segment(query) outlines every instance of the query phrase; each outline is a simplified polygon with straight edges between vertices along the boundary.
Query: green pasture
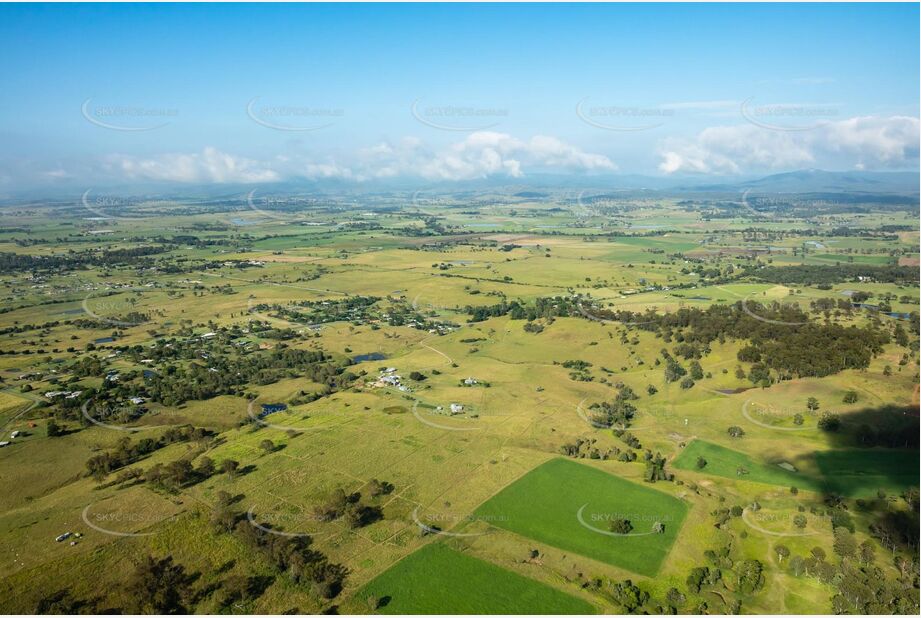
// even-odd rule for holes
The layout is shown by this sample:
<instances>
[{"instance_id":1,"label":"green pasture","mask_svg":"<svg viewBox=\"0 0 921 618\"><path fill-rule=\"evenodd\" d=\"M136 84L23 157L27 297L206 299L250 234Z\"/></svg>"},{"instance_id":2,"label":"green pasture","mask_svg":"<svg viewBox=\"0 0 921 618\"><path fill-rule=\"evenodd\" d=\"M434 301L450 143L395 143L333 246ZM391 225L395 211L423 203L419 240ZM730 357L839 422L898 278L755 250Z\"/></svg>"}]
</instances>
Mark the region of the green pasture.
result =
<instances>
[{"instance_id":1,"label":"green pasture","mask_svg":"<svg viewBox=\"0 0 921 618\"><path fill-rule=\"evenodd\" d=\"M558 548L568 550L648 576L655 575L677 537L687 512L687 506L676 498L652 488L636 484L590 466L562 459L553 459L535 469L499 493L477 509L477 516L497 526ZM625 536L611 536L609 528L611 519L629 519L634 527L633 532ZM650 533L655 522L664 523L664 533Z\"/></svg>"},{"instance_id":2,"label":"green pasture","mask_svg":"<svg viewBox=\"0 0 921 618\"><path fill-rule=\"evenodd\" d=\"M354 597L356 602L373 598L379 605L376 612L389 614L595 614L595 608L586 601L569 595L549 586L449 548L443 543L434 543L425 546L411 554L364 586Z\"/></svg>"}]
</instances>

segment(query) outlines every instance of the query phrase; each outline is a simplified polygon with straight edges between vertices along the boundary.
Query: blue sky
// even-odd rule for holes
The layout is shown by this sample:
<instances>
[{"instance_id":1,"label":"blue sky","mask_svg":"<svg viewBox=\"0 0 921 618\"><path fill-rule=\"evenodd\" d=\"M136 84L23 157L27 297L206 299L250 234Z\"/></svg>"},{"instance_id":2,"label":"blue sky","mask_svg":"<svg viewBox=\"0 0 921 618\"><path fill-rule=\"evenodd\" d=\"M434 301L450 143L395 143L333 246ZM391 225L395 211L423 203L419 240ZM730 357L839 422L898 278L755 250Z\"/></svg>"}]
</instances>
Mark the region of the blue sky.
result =
<instances>
[{"instance_id":1,"label":"blue sky","mask_svg":"<svg viewBox=\"0 0 921 618\"><path fill-rule=\"evenodd\" d=\"M299 178L339 178L358 182L413 174L431 180L525 175L535 172L735 175L818 167L828 169L918 169L919 61L917 4L711 5L677 4L663 5L232 5L2 5L0 14L0 191L16 184L146 181L172 182L261 182Z\"/></svg>"}]
</instances>

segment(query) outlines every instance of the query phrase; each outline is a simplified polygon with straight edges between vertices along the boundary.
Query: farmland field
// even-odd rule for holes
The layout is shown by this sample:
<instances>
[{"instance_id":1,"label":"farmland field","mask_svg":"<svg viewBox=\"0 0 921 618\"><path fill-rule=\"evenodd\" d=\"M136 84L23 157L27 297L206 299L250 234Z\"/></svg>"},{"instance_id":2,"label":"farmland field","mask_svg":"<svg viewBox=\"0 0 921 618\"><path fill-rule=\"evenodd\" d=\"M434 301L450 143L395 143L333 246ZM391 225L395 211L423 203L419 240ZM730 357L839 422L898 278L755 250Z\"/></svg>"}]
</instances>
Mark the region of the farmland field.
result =
<instances>
[{"instance_id":1,"label":"farmland field","mask_svg":"<svg viewBox=\"0 0 921 618\"><path fill-rule=\"evenodd\" d=\"M442 544L437 543L424 546L366 585L356 596L360 598L373 599L379 606L380 614L438 614L445 613L484 614L594 614L594 608L583 600L567 595L545 585L453 550Z\"/></svg>"},{"instance_id":2,"label":"farmland field","mask_svg":"<svg viewBox=\"0 0 921 618\"><path fill-rule=\"evenodd\" d=\"M818 490L822 484L818 479L782 468L778 463L760 462L742 452L696 439L686 447L675 460L674 465L685 470L696 470L704 474L709 474L786 487L797 486L806 489ZM705 464L702 468L697 465L698 458L704 458Z\"/></svg>"},{"instance_id":3,"label":"farmland field","mask_svg":"<svg viewBox=\"0 0 921 618\"><path fill-rule=\"evenodd\" d=\"M815 453L816 464L820 474L816 476L794 470L796 466L784 461L769 462L756 460L742 452L696 439L686 447L675 460L674 465L679 468L736 479L787 487L795 487L816 491L830 491L850 497L867 497L880 491L900 493L913 485L919 473L917 453L912 451L847 449L826 451ZM703 458L706 464L702 467L697 465L698 458ZM793 468L783 468L784 464Z\"/></svg>"},{"instance_id":4,"label":"farmland field","mask_svg":"<svg viewBox=\"0 0 921 618\"><path fill-rule=\"evenodd\" d=\"M687 510L680 500L657 490L637 485L589 466L555 458L531 471L478 508L476 514L479 518L527 537L562 549L571 551L648 576L655 575L680 532ZM612 535L609 525L613 519L628 519L635 529L624 535ZM664 524L664 533L650 533L656 521Z\"/></svg>"}]
</instances>

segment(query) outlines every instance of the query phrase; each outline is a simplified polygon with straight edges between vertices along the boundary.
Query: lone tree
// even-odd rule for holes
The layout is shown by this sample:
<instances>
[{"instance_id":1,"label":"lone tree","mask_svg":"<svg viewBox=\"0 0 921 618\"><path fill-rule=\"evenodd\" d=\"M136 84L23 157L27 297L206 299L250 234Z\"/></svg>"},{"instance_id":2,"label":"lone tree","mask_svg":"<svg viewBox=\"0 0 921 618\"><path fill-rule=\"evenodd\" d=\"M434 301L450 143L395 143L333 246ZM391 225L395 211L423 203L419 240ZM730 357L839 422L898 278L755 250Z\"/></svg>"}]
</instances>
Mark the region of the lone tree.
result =
<instances>
[{"instance_id":1,"label":"lone tree","mask_svg":"<svg viewBox=\"0 0 921 618\"><path fill-rule=\"evenodd\" d=\"M227 491L218 491L217 498L211 516L211 524L218 530L226 532L231 532L239 519L239 515L232 509L233 498Z\"/></svg>"},{"instance_id":2,"label":"lone tree","mask_svg":"<svg viewBox=\"0 0 921 618\"><path fill-rule=\"evenodd\" d=\"M805 516L801 514L796 514L793 519L793 522L795 526L801 529L805 528L807 524L807 520Z\"/></svg>"},{"instance_id":3,"label":"lone tree","mask_svg":"<svg viewBox=\"0 0 921 618\"><path fill-rule=\"evenodd\" d=\"M235 460L229 459L225 459L221 464L221 471L229 476L232 479L236 478L237 473L239 468L239 462Z\"/></svg>"},{"instance_id":4,"label":"lone tree","mask_svg":"<svg viewBox=\"0 0 921 618\"><path fill-rule=\"evenodd\" d=\"M652 530L654 533L661 534L665 532L665 526L662 522L656 521L653 525Z\"/></svg>"},{"instance_id":5,"label":"lone tree","mask_svg":"<svg viewBox=\"0 0 921 618\"><path fill-rule=\"evenodd\" d=\"M841 422L838 415L826 412L822 416L818 422L818 427L824 431L831 432L837 432L840 428Z\"/></svg>"},{"instance_id":6,"label":"lone tree","mask_svg":"<svg viewBox=\"0 0 921 618\"><path fill-rule=\"evenodd\" d=\"M272 453L275 449L275 444L270 439L266 439L261 441L259 445L261 449L267 453Z\"/></svg>"},{"instance_id":7,"label":"lone tree","mask_svg":"<svg viewBox=\"0 0 921 618\"><path fill-rule=\"evenodd\" d=\"M626 519L615 519L611 521L610 528L612 532L619 534L628 534L634 529L630 521Z\"/></svg>"},{"instance_id":8,"label":"lone tree","mask_svg":"<svg viewBox=\"0 0 921 618\"><path fill-rule=\"evenodd\" d=\"M848 390L845 394L843 398L843 403L850 404L858 402L858 396L857 392L853 390Z\"/></svg>"},{"instance_id":9,"label":"lone tree","mask_svg":"<svg viewBox=\"0 0 921 618\"><path fill-rule=\"evenodd\" d=\"M213 475L215 471L215 467L214 462L210 457L203 456L200 461L196 473L203 478L207 478Z\"/></svg>"},{"instance_id":10,"label":"lone tree","mask_svg":"<svg viewBox=\"0 0 921 618\"><path fill-rule=\"evenodd\" d=\"M703 469L707 464L708 463L706 459L701 456L699 456L696 461L696 467L699 469Z\"/></svg>"},{"instance_id":11,"label":"lone tree","mask_svg":"<svg viewBox=\"0 0 921 618\"><path fill-rule=\"evenodd\" d=\"M735 438L739 438L745 435L744 431L741 427L737 426L730 426L727 431L730 437Z\"/></svg>"},{"instance_id":12,"label":"lone tree","mask_svg":"<svg viewBox=\"0 0 921 618\"><path fill-rule=\"evenodd\" d=\"M773 549L777 555L779 563L782 563L783 559L790 556L790 550L786 546L782 545L778 545Z\"/></svg>"},{"instance_id":13,"label":"lone tree","mask_svg":"<svg viewBox=\"0 0 921 618\"><path fill-rule=\"evenodd\" d=\"M807 409L813 412L817 411L820 406L819 401L814 397L809 397L807 401Z\"/></svg>"}]
</instances>

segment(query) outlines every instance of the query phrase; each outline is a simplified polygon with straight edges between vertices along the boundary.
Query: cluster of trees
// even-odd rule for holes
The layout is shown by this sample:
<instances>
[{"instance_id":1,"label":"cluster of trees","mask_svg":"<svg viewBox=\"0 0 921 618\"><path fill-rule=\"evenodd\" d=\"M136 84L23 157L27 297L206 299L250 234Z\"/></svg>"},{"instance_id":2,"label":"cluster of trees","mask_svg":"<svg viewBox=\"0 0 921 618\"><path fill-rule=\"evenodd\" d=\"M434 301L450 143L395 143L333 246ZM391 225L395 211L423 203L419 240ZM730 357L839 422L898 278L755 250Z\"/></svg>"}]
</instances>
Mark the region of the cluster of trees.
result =
<instances>
[{"instance_id":1,"label":"cluster of trees","mask_svg":"<svg viewBox=\"0 0 921 618\"><path fill-rule=\"evenodd\" d=\"M339 300L303 301L292 306L270 305L256 305L256 311L274 311L272 315L298 323L317 324L344 321L359 325L372 321L379 320L391 326L408 326L421 330L442 329L455 326L450 323L433 320L414 309L408 302L388 296L389 305L377 305L383 298L370 296L349 296Z\"/></svg>"},{"instance_id":2,"label":"cluster of trees","mask_svg":"<svg viewBox=\"0 0 921 618\"><path fill-rule=\"evenodd\" d=\"M126 590L131 601L131 611L140 614L184 614L189 613L186 606L192 598L194 577L186 571L184 566L174 562L172 556L168 555L159 559L148 555L136 564L127 581Z\"/></svg>"},{"instance_id":3,"label":"cluster of trees","mask_svg":"<svg viewBox=\"0 0 921 618\"><path fill-rule=\"evenodd\" d=\"M622 462L628 462L636 461L637 457L636 453L631 450L627 450L623 451L616 447L612 447L604 451L595 446L597 439L593 438L578 438L574 442L565 444L560 447L560 451L563 455L574 458L604 460L615 459Z\"/></svg>"},{"instance_id":4,"label":"cluster of trees","mask_svg":"<svg viewBox=\"0 0 921 618\"><path fill-rule=\"evenodd\" d=\"M734 540L732 536L727 534L719 547L706 550L703 554L708 563L692 568L686 579L687 590L698 595L706 589L713 589L720 585L725 592L717 592L716 596L723 599L726 606L720 613L738 614L741 609L741 598L726 599L726 591L745 597L759 592L765 586L764 566L762 562L756 559L734 559ZM696 609L696 613L709 613L707 602L703 601ZM737 510L741 512L740 506Z\"/></svg>"},{"instance_id":5,"label":"cluster of trees","mask_svg":"<svg viewBox=\"0 0 921 618\"><path fill-rule=\"evenodd\" d=\"M872 325L861 328L854 326L846 327L836 324L809 323L808 316L796 307L779 305L764 306L750 301L744 308L741 302L732 305L713 305L706 309L683 308L673 313L661 315L650 312L639 314L626 311L606 312L610 318L625 322L646 322L636 326L641 329L655 332L667 342L675 339L680 343L696 343L704 346L714 341L728 339L749 340L752 344L740 350L740 360L754 363L752 379L756 383L769 380L769 370L775 370L782 379L809 376L822 377L847 369L867 368L870 362L890 339L888 331ZM667 363L667 377L676 380L685 374L677 361Z\"/></svg>"},{"instance_id":6,"label":"cluster of trees","mask_svg":"<svg viewBox=\"0 0 921 618\"><path fill-rule=\"evenodd\" d=\"M622 428L629 427L638 409L632 402L639 398L632 388L624 384L619 384L614 401L595 403L588 407L592 414L591 421L597 426L610 427L616 424Z\"/></svg>"},{"instance_id":7,"label":"cluster of trees","mask_svg":"<svg viewBox=\"0 0 921 618\"><path fill-rule=\"evenodd\" d=\"M622 440L626 444L631 447L635 449L642 449L642 445L639 439L633 434L627 431L619 429L615 429L613 432L615 436Z\"/></svg>"},{"instance_id":8,"label":"cluster of trees","mask_svg":"<svg viewBox=\"0 0 921 618\"><path fill-rule=\"evenodd\" d=\"M266 385L287 377L300 377L326 386L329 392L334 392L354 379L355 375L345 370L347 363L336 362L322 351L303 350L280 346L267 353L244 356L210 356L207 366L193 361L184 366L175 364L166 366L163 370L149 377L147 381L146 390L151 399L168 406L175 406L190 400L203 400L226 394L238 394L249 384Z\"/></svg>"},{"instance_id":9,"label":"cluster of trees","mask_svg":"<svg viewBox=\"0 0 921 618\"><path fill-rule=\"evenodd\" d=\"M594 378L589 371L589 368L592 367L592 363L580 360L568 360L561 363L562 366L571 370L569 376L571 380L588 382L594 380Z\"/></svg>"},{"instance_id":10,"label":"cluster of trees","mask_svg":"<svg viewBox=\"0 0 921 618\"><path fill-rule=\"evenodd\" d=\"M27 271L53 271L57 273L90 267L110 267L122 265L140 265L151 262L145 258L170 251L173 247L162 245L149 245L129 248L75 251L52 255L21 254L10 252L0 252L0 271L6 272Z\"/></svg>"},{"instance_id":11,"label":"cluster of trees","mask_svg":"<svg viewBox=\"0 0 921 618\"><path fill-rule=\"evenodd\" d=\"M750 266L745 274L760 280L778 284L806 285L827 284L859 281L861 277L883 283L905 284L917 287L919 280L918 268L909 266L852 264L848 263L832 265Z\"/></svg>"},{"instance_id":12,"label":"cluster of trees","mask_svg":"<svg viewBox=\"0 0 921 618\"><path fill-rule=\"evenodd\" d=\"M787 572L794 577L810 577L833 587L835 592L831 600L832 611L837 614L917 614L919 605L918 586L918 563L916 557L912 559L902 555L894 556L893 561L897 574L895 578L887 577L886 572L876 561L876 552L871 542L867 541L858 544L851 533L843 528L835 528L833 550L838 559L837 565L829 560L823 548L815 547L806 555L792 555L787 562ZM790 550L781 544L774 548L781 565L786 557L791 556Z\"/></svg>"},{"instance_id":13,"label":"cluster of trees","mask_svg":"<svg viewBox=\"0 0 921 618\"><path fill-rule=\"evenodd\" d=\"M361 492L354 492L348 495L343 489L337 488L326 502L315 508L315 514L321 521L330 521L341 518L349 527L354 529L366 526L383 518L383 509L378 505L363 503ZM371 487L371 495L377 497L393 491L393 485L375 480Z\"/></svg>"},{"instance_id":14,"label":"cluster of trees","mask_svg":"<svg viewBox=\"0 0 921 618\"><path fill-rule=\"evenodd\" d=\"M651 451L647 449L644 454L645 467L644 476L644 481L653 483L657 481L674 481L674 474L666 472L665 468L667 461L658 450L654 455Z\"/></svg>"},{"instance_id":15,"label":"cluster of trees","mask_svg":"<svg viewBox=\"0 0 921 618\"><path fill-rule=\"evenodd\" d=\"M601 450L594 446L597 441L597 438L577 438L574 442L563 444L560 448L560 452L564 455L574 458L607 459L608 452L603 454Z\"/></svg>"},{"instance_id":16,"label":"cluster of trees","mask_svg":"<svg viewBox=\"0 0 921 618\"><path fill-rule=\"evenodd\" d=\"M200 460L196 468L190 459L182 458L164 465L159 463L153 466L143 474L144 480L151 485L173 492L181 488L203 481L215 474L217 470L214 461L205 455ZM222 466L222 470L227 471L227 468Z\"/></svg>"},{"instance_id":17,"label":"cluster of trees","mask_svg":"<svg viewBox=\"0 0 921 618\"><path fill-rule=\"evenodd\" d=\"M253 524L244 513L233 512L234 498L225 492L219 492L212 516L212 523L219 532L231 534L247 547L273 565L279 574L285 574L296 584L307 586L323 599L331 599L338 595L348 574L348 570L344 565L332 563L325 554L312 548L312 538L305 534L274 534L272 525L268 523Z\"/></svg>"},{"instance_id":18,"label":"cluster of trees","mask_svg":"<svg viewBox=\"0 0 921 618\"><path fill-rule=\"evenodd\" d=\"M103 480L113 471L124 467L141 459L151 453L172 443L192 441L202 441L210 438L212 434L205 429L185 425L167 429L159 439L143 438L135 442L126 436L119 440L113 449L90 457L85 464L88 475L99 481Z\"/></svg>"},{"instance_id":19,"label":"cluster of trees","mask_svg":"<svg viewBox=\"0 0 921 618\"><path fill-rule=\"evenodd\" d=\"M261 311L272 309L276 311L278 316L287 318L300 323L316 324L340 321L350 321L363 320L369 317L368 313L373 306L382 299L374 296L348 296L339 300L305 301L297 303L292 307L260 305L256 308Z\"/></svg>"},{"instance_id":20,"label":"cluster of trees","mask_svg":"<svg viewBox=\"0 0 921 618\"><path fill-rule=\"evenodd\" d=\"M541 318L551 320L556 317L568 317L578 313L577 301L569 297L558 296L554 297L542 297L535 299L533 303L528 304L515 300L509 302L504 300L500 303L488 306L467 306L464 311L471 316L468 322L479 322L494 317L509 315L511 319L533 321Z\"/></svg>"}]
</instances>

